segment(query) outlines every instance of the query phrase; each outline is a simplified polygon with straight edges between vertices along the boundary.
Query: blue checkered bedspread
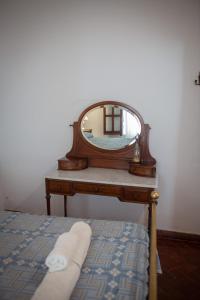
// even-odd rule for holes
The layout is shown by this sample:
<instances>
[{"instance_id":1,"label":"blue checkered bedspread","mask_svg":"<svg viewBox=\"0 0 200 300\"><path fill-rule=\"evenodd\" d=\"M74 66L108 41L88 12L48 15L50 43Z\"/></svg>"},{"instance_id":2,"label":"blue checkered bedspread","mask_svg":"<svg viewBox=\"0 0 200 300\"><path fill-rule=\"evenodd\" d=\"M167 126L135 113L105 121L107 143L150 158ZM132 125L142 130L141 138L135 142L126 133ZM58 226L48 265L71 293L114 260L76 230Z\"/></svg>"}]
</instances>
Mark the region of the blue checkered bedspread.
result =
<instances>
[{"instance_id":1,"label":"blue checkered bedspread","mask_svg":"<svg viewBox=\"0 0 200 300\"><path fill-rule=\"evenodd\" d=\"M73 300L79 300L84 299L91 300L108 299L126 300L133 299L146 299L148 288L148 275L147 271L148 265L148 235L145 227L141 225L128 222L115 221L93 220L87 219L86 222L91 226L93 234L91 243L86 260L81 271L81 275L71 298ZM58 217L53 217L7 212L0 212L0 299L5 300L21 300L30 299L46 273L47 269L44 263L46 257L52 249L55 242L59 235L65 231L69 231L73 223L81 219Z\"/></svg>"}]
</instances>

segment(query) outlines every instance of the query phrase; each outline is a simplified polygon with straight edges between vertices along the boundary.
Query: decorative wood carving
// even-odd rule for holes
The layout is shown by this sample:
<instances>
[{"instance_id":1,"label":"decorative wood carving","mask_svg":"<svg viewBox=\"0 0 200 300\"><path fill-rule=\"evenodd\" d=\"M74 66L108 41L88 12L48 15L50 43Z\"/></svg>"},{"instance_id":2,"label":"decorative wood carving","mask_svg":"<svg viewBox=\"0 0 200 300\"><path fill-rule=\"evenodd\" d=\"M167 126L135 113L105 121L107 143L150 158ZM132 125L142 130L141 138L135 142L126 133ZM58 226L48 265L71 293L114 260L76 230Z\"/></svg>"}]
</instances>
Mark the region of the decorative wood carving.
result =
<instances>
[{"instance_id":1,"label":"decorative wood carving","mask_svg":"<svg viewBox=\"0 0 200 300\"><path fill-rule=\"evenodd\" d=\"M149 149L149 133L150 127L148 124L144 124L143 118L141 116L137 111L128 105L115 101L103 101L94 104L85 109L81 114L77 122L73 122L73 144L71 150L67 153L65 158L58 160L58 169L63 170L74 170L83 169L89 167L97 167L129 170L130 173L137 175L155 177L155 167L156 161L151 155ZM141 127L141 133L139 139L139 144L141 156L141 162L138 164L132 162L134 149L134 144L129 145L121 149L115 150L110 150L99 148L88 142L84 137L81 131L81 123L83 118L87 112L96 107L103 106L108 104L115 105L123 107L131 113L136 115L140 121Z\"/></svg>"}]
</instances>

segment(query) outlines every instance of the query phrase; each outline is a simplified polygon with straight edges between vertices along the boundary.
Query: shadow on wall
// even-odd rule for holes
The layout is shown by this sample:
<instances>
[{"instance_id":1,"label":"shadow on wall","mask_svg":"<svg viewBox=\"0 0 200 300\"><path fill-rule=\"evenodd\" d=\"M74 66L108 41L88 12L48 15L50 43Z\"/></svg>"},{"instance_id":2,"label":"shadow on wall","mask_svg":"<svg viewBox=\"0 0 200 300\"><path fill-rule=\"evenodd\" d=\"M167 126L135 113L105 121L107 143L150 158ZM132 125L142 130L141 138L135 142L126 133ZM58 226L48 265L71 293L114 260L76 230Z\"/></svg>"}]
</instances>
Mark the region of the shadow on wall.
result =
<instances>
[{"instance_id":1,"label":"shadow on wall","mask_svg":"<svg viewBox=\"0 0 200 300\"><path fill-rule=\"evenodd\" d=\"M129 221L143 224L147 224L147 213L148 211L147 206L139 204L135 204L120 202L118 198L112 197L92 195L78 195L78 194L72 197L69 197L69 215L74 217L78 217L98 219Z\"/></svg>"},{"instance_id":2,"label":"shadow on wall","mask_svg":"<svg viewBox=\"0 0 200 300\"><path fill-rule=\"evenodd\" d=\"M16 195L9 194L9 200L5 208L11 210L30 213L42 215L40 214L47 214L46 202L45 179L45 175L37 180L40 184L34 189L28 188L27 194L30 190L32 192L28 195L24 192L23 177L18 184L18 188L21 193L16 193ZM74 196L67 198L68 202L68 215L72 217L88 217L88 209L89 203L87 195L81 195L81 202L79 194ZM51 215L64 216L64 197L62 196L52 194L50 202L51 202ZM49 174L55 171L55 166L46 172ZM18 197L23 193L24 197L23 199ZM35 177L32 182L36 181ZM2 200L4 197L2 194ZM31 183L31 187L33 186Z\"/></svg>"},{"instance_id":3,"label":"shadow on wall","mask_svg":"<svg viewBox=\"0 0 200 300\"><path fill-rule=\"evenodd\" d=\"M199 195L200 173L200 145L199 130L200 102L199 100L200 90L199 86L194 85L195 74L198 74L197 63L200 59L200 42L199 35L200 37L199 25L196 29L192 28L193 31L188 33L188 42L185 41L184 50L183 65L182 98L180 113L181 113L177 140L178 144L177 167L177 171L175 179L175 191L173 207L173 228L178 231L181 231L200 234L200 220L199 216L200 206Z\"/></svg>"},{"instance_id":4,"label":"shadow on wall","mask_svg":"<svg viewBox=\"0 0 200 300\"><path fill-rule=\"evenodd\" d=\"M5 208L5 197L4 192L2 186L3 188L2 181L0 181L0 210L4 210ZM2 176L1 172L0 175L1 176Z\"/></svg>"},{"instance_id":5,"label":"shadow on wall","mask_svg":"<svg viewBox=\"0 0 200 300\"><path fill-rule=\"evenodd\" d=\"M5 199L4 195L3 195L1 187L0 188L0 210L4 210L5 206L5 202L4 204L5 200L3 199Z\"/></svg>"}]
</instances>

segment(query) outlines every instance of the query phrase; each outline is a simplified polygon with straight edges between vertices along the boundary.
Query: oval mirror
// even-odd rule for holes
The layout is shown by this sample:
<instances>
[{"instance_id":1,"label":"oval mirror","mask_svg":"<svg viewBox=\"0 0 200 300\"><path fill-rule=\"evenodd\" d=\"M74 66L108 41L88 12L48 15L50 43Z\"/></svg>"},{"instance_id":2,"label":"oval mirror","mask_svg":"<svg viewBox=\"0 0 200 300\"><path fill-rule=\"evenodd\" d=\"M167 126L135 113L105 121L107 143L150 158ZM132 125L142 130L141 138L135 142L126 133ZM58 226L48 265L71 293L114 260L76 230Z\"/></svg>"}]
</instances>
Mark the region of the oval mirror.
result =
<instances>
[{"instance_id":1,"label":"oval mirror","mask_svg":"<svg viewBox=\"0 0 200 300\"><path fill-rule=\"evenodd\" d=\"M99 148L109 150L118 150L126 147L134 143L137 137L141 132L141 124L138 116L126 108L122 106L113 104L104 104L106 105L97 106L91 109L84 114L81 120L81 131L84 138L91 144Z\"/></svg>"}]
</instances>

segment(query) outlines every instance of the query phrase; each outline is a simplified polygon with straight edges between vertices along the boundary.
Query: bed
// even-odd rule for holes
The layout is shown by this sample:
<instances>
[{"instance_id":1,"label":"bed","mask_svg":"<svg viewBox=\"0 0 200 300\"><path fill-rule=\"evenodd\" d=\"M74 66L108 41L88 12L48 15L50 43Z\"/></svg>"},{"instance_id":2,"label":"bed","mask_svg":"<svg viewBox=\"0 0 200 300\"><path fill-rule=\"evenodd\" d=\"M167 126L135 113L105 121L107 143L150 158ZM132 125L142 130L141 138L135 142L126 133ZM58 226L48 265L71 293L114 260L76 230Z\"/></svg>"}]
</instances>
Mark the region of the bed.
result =
<instances>
[{"instance_id":1,"label":"bed","mask_svg":"<svg viewBox=\"0 0 200 300\"><path fill-rule=\"evenodd\" d=\"M81 271L81 275L73 293L71 299L146 299L148 292L149 242L148 233L145 226L129 222L97 220L86 219L85 221L92 227L92 239L86 259ZM7 212L0 212L0 299L4 300L21 299L30 299L43 278L47 270L44 262L46 257L51 250L58 236L65 231L69 231L73 223L79 220L74 218L53 217Z\"/></svg>"},{"instance_id":2,"label":"bed","mask_svg":"<svg viewBox=\"0 0 200 300\"><path fill-rule=\"evenodd\" d=\"M84 133L89 142L93 143L92 144L104 149L119 149L128 146L131 142L135 141L133 140L135 139L124 136L118 137L106 137L108 136L95 137L90 133L84 132L86 133Z\"/></svg>"}]
</instances>

